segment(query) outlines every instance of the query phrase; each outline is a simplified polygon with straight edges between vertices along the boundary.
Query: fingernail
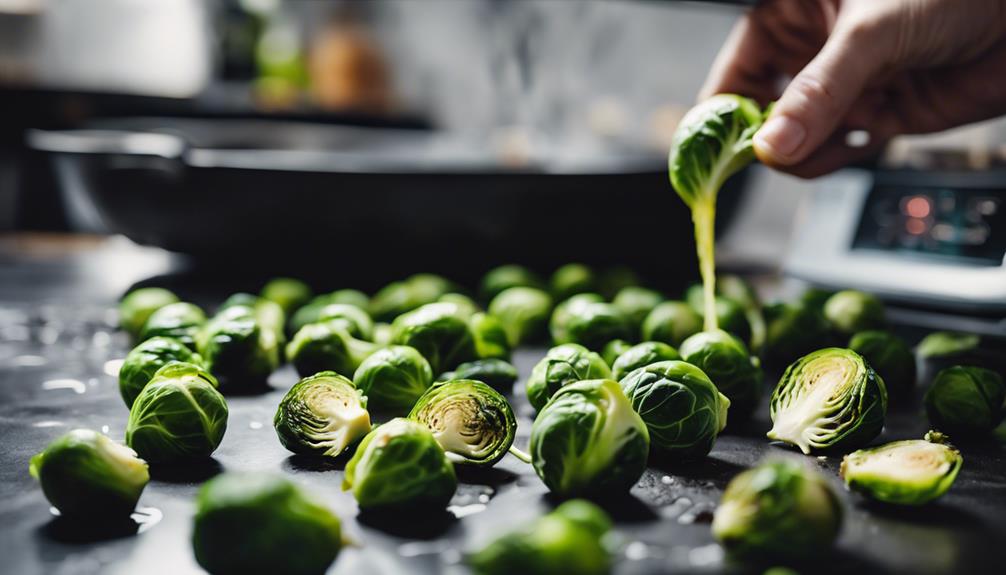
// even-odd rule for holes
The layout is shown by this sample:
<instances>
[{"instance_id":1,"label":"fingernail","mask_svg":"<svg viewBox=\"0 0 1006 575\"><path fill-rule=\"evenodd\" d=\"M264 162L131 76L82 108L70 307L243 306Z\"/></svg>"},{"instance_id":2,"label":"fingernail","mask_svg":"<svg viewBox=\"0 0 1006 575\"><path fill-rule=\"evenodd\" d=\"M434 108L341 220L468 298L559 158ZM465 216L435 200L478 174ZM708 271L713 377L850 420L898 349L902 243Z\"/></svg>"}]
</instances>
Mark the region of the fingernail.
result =
<instances>
[{"instance_id":1,"label":"fingernail","mask_svg":"<svg viewBox=\"0 0 1006 575\"><path fill-rule=\"evenodd\" d=\"M776 116L769 119L754 136L754 145L759 152L767 154L773 159L784 162L793 155L806 138L806 130L801 123L787 116Z\"/></svg>"}]
</instances>

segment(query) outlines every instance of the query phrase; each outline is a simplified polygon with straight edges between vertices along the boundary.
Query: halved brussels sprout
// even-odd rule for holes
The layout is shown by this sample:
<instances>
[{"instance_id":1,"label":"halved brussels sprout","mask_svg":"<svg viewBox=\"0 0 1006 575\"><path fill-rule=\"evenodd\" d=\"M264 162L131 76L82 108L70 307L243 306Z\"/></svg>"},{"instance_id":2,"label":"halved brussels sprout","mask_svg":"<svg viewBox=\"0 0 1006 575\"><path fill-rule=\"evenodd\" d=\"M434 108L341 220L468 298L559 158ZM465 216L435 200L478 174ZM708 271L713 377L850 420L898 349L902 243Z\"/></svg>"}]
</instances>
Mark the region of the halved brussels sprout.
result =
<instances>
[{"instance_id":1,"label":"halved brussels sprout","mask_svg":"<svg viewBox=\"0 0 1006 575\"><path fill-rule=\"evenodd\" d=\"M476 353L479 358L484 359L492 358L497 359L509 360L511 353L509 338L501 322L494 316L479 312L471 316L468 322L474 341Z\"/></svg>"},{"instance_id":2,"label":"halved brussels sprout","mask_svg":"<svg viewBox=\"0 0 1006 575\"><path fill-rule=\"evenodd\" d=\"M712 524L713 535L731 555L742 558L809 558L825 552L832 546L840 531L843 513L840 501L825 479L815 472L794 461L781 460L761 464L738 475L728 484Z\"/></svg>"},{"instance_id":3,"label":"halved brussels sprout","mask_svg":"<svg viewBox=\"0 0 1006 575\"><path fill-rule=\"evenodd\" d=\"M600 354L603 359L608 366L613 366L618 357L633 347L632 344L624 340L616 339L607 343Z\"/></svg>"},{"instance_id":4,"label":"halved brussels sprout","mask_svg":"<svg viewBox=\"0 0 1006 575\"><path fill-rule=\"evenodd\" d=\"M325 572L341 550L343 543L340 519L323 504L283 477L264 473L238 473L230 472L211 479L200 489L197 497L192 536L192 543L197 563L212 574L279 573L295 575L314 575Z\"/></svg>"},{"instance_id":5,"label":"halved brussels sprout","mask_svg":"<svg viewBox=\"0 0 1006 575\"><path fill-rule=\"evenodd\" d=\"M296 310L291 317L288 326L288 332L293 334L306 325L319 322L320 310L329 305L334 304L352 305L367 312L369 308L369 299L367 295L357 290L351 289L344 289L317 296L308 303Z\"/></svg>"},{"instance_id":6,"label":"halved brussels sprout","mask_svg":"<svg viewBox=\"0 0 1006 575\"><path fill-rule=\"evenodd\" d=\"M1006 415L1004 404L1006 397L1006 387L1001 376L995 372L985 368L969 366L953 366L938 373L932 385L923 397L927 414L931 423L940 430L959 435L983 435L993 430Z\"/></svg>"},{"instance_id":7,"label":"halved brussels sprout","mask_svg":"<svg viewBox=\"0 0 1006 575\"><path fill-rule=\"evenodd\" d=\"M263 287L259 295L263 298L278 304L286 315L290 315L308 303L314 296L313 292L307 284L300 280L292 278L274 278Z\"/></svg>"},{"instance_id":8,"label":"halved brussels sprout","mask_svg":"<svg viewBox=\"0 0 1006 575\"><path fill-rule=\"evenodd\" d=\"M144 341L157 336L170 337L178 340L191 349L196 350L196 338L201 328L206 322L206 316L202 309L193 304L185 302L177 302L165 306L158 309L151 314L140 333L139 341Z\"/></svg>"},{"instance_id":9,"label":"halved brussels sprout","mask_svg":"<svg viewBox=\"0 0 1006 575\"><path fill-rule=\"evenodd\" d=\"M375 352L363 361L353 375L354 384L367 398L372 410L400 414L406 414L430 386L433 380L433 373L427 360L414 348L407 346L391 346Z\"/></svg>"},{"instance_id":10,"label":"halved brussels sprout","mask_svg":"<svg viewBox=\"0 0 1006 575\"><path fill-rule=\"evenodd\" d=\"M435 384L416 403L408 417L428 427L451 461L455 463L486 467L494 465L506 454L513 444L517 425L514 413L506 398L484 383L472 380L456 379Z\"/></svg>"},{"instance_id":11,"label":"halved brussels sprout","mask_svg":"<svg viewBox=\"0 0 1006 575\"><path fill-rule=\"evenodd\" d=\"M126 443L148 462L164 462L209 457L222 440L227 427L228 409L227 402L218 391L215 378L198 366L182 363L170 363L161 368L139 394L132 406L126 428Z\"/></svg>"},{"instance_id":12,"label":"halved brussels sprout","mask_svg":"<svg viewBox=\"0 0 1006 575\"><path fill-rule=\"evenodd\" d=\"M682 342L690 336L701 331L703 327L702 316L686 303L681 301L665 301L655 307L645 319L642 326L642 339L649 341L660 341L676 347L680 346Z\"/></svg>"},{"instance_id":13,"label":"halved brussels sprout","mask_svg":"<svg viewBox=\"0 0 1006 575\"><path fill-rule=\"evenodd\" d=\"M451 292L438 297L437 302L453 303L457 306L462 314L469 317L481 311L479 305L470 297L461 293Z\"/></svg>"},{"instance_id":14,"label":"halved brussels sprout","mask_svg":"<svg viewBox=\"0 0 1006 575\"><path fill-rule=\"evenodd\" d=\"M617 357L612 366L612 378L619 382L632 371L658 362L670 360L680 360L681 356L673 347L661 342L643 342L630 348Z\"/></svg>"},{"instance_id":15,"label":"halved brussels sprout","mask_svg":"<svg viewBox=\"0 0 1006 575\"><path fill-rule=\"evenodd\" d=\"M604 379L612 376L609 367L599 355L577 344L565 344L551 348L543 359L534 367L526 384L526 391L529 402L535 409L540 411L554 394L562 387L575 382L592 379Z\"/></svg>"},{"instance_id":16,"label":"halved brussels sprout","mask_svg":"<svg viewBox=\"0 0 1006 575\"><path fill-rule=\"evenodd\" d=\"M348 334L357 339L372 341L374 325L372 320L365 310L353 305L336 303L326 305L318 310L316 323L329 323L342 325Z\"/></svg>"},{"instance_id":17,"label":"halved brussels sprout","mask_svg":"<svg viewBox=\"0 0 1006 575\"><path fill-rule=\"evenodd\" d=\"M632 339L633 335L630 326L619 310L607 303L591 301L581 295L570 299L559 305L553 313L550 323L550 331L555 344L575 343L599 352L612 339Z\"/></svg>"},{"instance_id":18,"label":"halved brussels sprout","mask_svg":"<svg viewBox=\"0 0 1006 575\"><path fill-rule=\"evenodd\" d=\"M928 432L923 440L911 440L897 441L873 448L856 451L844 457L840 469L840 474L849 489L859 492L872 499L888 503L903 505L922 505L940 497L951 487L964 461L958 451L946 443L944 434Z\"/></svg>"},{"instance_id":19,"label":"halved brussels sprout","mask_svg":"<svg viewBox=\"0 0 1006 575\"><path fill-rule=\"evenodd\" d=\"M172 292L162 288L151 287L137 289L126 294L120 302L118 310L120 327L135 339L140 334L148 319L155 311L170 304L179 302L179 298Z\"/></svg>"},{"instance_id":20,"label":"halved brussels sprout","mask_svg":"<svg viewBox=\"0 0 1006 575\"><path fill-rule=\"evenodd\" d=\"M176 339L164 337L154 337L139 344L127 354L120 368L118 376L120 393L127 407L131 407L136 397L161 367L172 362L182 362L203 366L203 361L201 357Z\"/></svg>"},{"instance_id":21,"label":"halved brussels sprout","mask_svg":"<svg viewBox=\"0 0 1006 575\"><path fill-rule=\"evenodd\" d=\"M528 287L512 287L501 292L489 302L488 313L498 318L507 334L511 347L540 340L544 335L552 311L553 301L548 293L539 289Z\"/></svg>"},{"instance_id":22,"label":"halved brussels sprout","mask_svg":"<svg viewBox=\"0 0 1006 575\"><path fill-rule=\"evenodd\" d=\"M148 466L133 450L117 443L103 435L89 429L76 429L52 441L43 451L31 458L29 470L31 475L38 480L47 500L65 516L92 519L117 519L127 516L133 511L140 496L149 479Z\"/></svg>"},{"instance_id":23,"label":"halved brussels sprout","mask_svg":"<svg viewBox=\"0 0 1006 575\"><path fill-rule=\"evenodd\" d=\"M425 305L436 302L439 297L456 290L454 284L445 278L432 274L416 274L402 281L389 284L376 293L370 301L370 312L372 317L379 321L392 321L397 317Z\"/></svg>"},{"instance_id":24,"label":"halved brussels sprout","mask_svg":"<svg viewBox=\"0 0 1006 575\"><path fill-rule=\"evenodd\" d=\"M848 349L826 348L805 356L788 367L772 394L770 408L773 427L767 434L768 438L795 445L806 455L813 451L855 449L874 439L883 428L887 407L887 392L883 381L858 353Z\"/></svg>"},{"instance_id":25,"label":"halved brussels sprout","mask_svg":"<svg viewBox=\"0 0 1006 575\"><path fill-rule=\"evenodd\" d=\"M479 292L484 302L488 302L492 300L502 292L515 287L542 289L545 287L544 281L536 274L527 268L519 265L510 264L500 266L488 271L482 279Z\"/></svg>"},{"instance_id":26,"label":"halved brussels sprout","mask_svg":"<svg viewBox=\"0 0 1006 575\"><path fill-rule=\"evenodd\" d=\"M761 353L767 365L778 366L786 366L807 354L827 346L831 340L830 326L820 310L800 302L770 304L763 309L767 324L765 342Z\"/></svg>"},{"instance_id":27,"label":"halved brussels sprout","mask_svg":"<svg viewBox=\"0 0 1006 575\"><path fill-rule=\"evenodd\" d=\"M651 446L655 451L685 460L692 460L706 456L712 448L716 438L726 425L730 400L718 391L716 387L700 369L682 361L660 361L632 371L620 383L625 395L648 428Z\"/></svg>"},{"instance_id":28,"label":"halved brussels sprout","mask_svg":"<svg viewBox=\"0 0 1006 575\"><path fill-rule=\"evenodd\" d=\"M612 380L589 380L567 385L560 389L538 414L532 426L530 437L530 452L535 471L551 491L562 497L585 495L597 495L627 492L645 472L650 441L646 425L633 408L617 383Z\"/></svg>"},{"instance_id":29,"label":"halved brussels sprout","mask_svg":"<svg viewBox=\"0 0 1006 575\"><path fill-rule=\"evenodd\" d=\"M259 320L254 308L243 305L234 305L224 309L206 324L197 337L197 347L207 367L219 380L224 389L246 389L264 384L271 373L279 367L280 355L277 326L268 326Z\"/></svg>"},{"instance_id":30,"label":"halved brussels sprout","mask_svg":"<svg viewBox=\"0 0 1006 575\"><path fill-rule=\"evenodd\" d=\"M915 386L916 374L915 358L911 350L903 340L888 332L877 330L857 332L849 341L848 347L863 356L872 368L882 377L888 392L889 396L904 397L910 393Z\"/></svg>"},{"instance_id":31,"label":"halved brussels sprout","mask_svg":"<svg viewBox=\"0 0 1006 575\"><path fill-rule=\"evenodd\" d=\"M518 377L518 373L515 367L507 361L490 358L461 364L453 372L446 372L438 377L438 381L446 381L454 379L468 379L483 382L501 393L505 393L511 390Z\"/></svg>"},{"instance_id":32,"label":"halved brussels sprout","mask_svg":"<svg viewBox=\"0 0 1006 575\"><path fill-rule=\"evenodd\" d=\"M555 270L549 281L551 292L556 301L561 301L575 295L590 292L597 289L597 281L594 271L586 265L578 263L569 263Z\"/></svg>"},{"instance_id":33,"label":"halved brussels sprout","mask_svg":"<svg viewBox=\"0 0 1006 575\"><path fill-rule=\"evenodd\" d=\"M306 376L323 371L333 371L345 376L353 374L366 358L378 350L378 345L354 338L346 331L344 323L337 320L332 322L309 324L300 329L286 347L286 355L301 376Z\"/></svg>"},{"instance_id":34,"label":"halved brussels sprout","mask_svg":"<svg viewBox=\"0 0 1006 575\"><path fill-rule=\"evenodd\" d=\"M516 574L541 575L562 575L573 573L580 575L605 575L611 571L612 558L604 540L611 529L611 520L605 512L595 505L585 500L572 500L563 503L550 513L540 518L528 527L502 535L472 555L468 561L476 575L507 575Z\"/></svg>"},{"instance_id":35,"label":"halved brussels sprout","mask_svg":"<svg viewBox=\"0 0 1006 575\"><path fill-rule=\"evenodd\" d=\"M637 337L644 321L653 309L664 300L663 295L656 291L637 286L628 286L619 291L612 300L612 305L621 312L634 331Z\"/></svg>"},{"instance_id":36,"label":"halved brussels sprout","mask_svg":"<svg viewBox=\"0 0 1006 575\"><path fill-rule=\"evenodd\" d=\"M837 332L847 335L851 335L857 332L875 329L882 329L885 324L885 312L883 303L874 295L854 290L844 290L836 293L827 300L824 307L824 314L826 318Z\"/></svg>"},{"instance_id":37,"label":"halved brussels sprout","mask_svg":"<svg viewBox=\"0 0 1006 575\"><path fill-rule=\"evenodd\" d=\"M452 369L461 363L478 358L474 336L468 323L468 319L456 304L448 303L431 303L396 318L392 325L394 335L393 340L394 344L411 346L416 349L426 358L434 372L438 373Z\"/></svg>"},{"instance_id":38,"label":"halved brussels sprout","mask_svg":"<svg viewBox=\"0 0 1006 575\"><path fill-rule=\"evenodd\" d=\"M351 490L361 510L388 509L407 509L413 511L424 509L443 509L456 492L457 482L453 466L434 436L424 424L403 418L395 418L371 431L360 444L345 470L343 490Z\"/></svg>"},{"instance_id":39,"label":"halved brussels sprout","mask_svg":"<svg viewBox=\"0 0 1006 575\"><path fill-rule=\"evenodd\" d=\"M303 379L292 387L281 401L274 417L274 427L283 446L294 453L315 454L337 457L371 430L370 415L366 408L367 398L346 378L328 370Z\"/></svg>"},{"instance_id":40,"label":"halved brussels sprout","mask_svg":"<svg viewBox=\"0 0 1006 575\"><path fill-rule=\"evenodd\" d=\"M683 360L698 367L709 377L720 391L731 400L731 413L740 416L749 415L757 405L763 393L763 373L756 358L751 357L742 341L722 330L701 332L686 339L678 350Z\"/></svg>"}]
</instances>

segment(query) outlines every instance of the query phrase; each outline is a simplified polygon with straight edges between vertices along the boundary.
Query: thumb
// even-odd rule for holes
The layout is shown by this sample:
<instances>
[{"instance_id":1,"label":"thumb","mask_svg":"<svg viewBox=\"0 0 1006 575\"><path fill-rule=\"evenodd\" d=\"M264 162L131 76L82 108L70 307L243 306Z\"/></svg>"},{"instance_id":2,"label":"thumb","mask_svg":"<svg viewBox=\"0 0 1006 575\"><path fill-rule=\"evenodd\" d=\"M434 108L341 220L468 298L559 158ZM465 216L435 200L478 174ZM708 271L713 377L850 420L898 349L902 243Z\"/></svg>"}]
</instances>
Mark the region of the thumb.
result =
<instances>
[{"instance_id":1,"label":"thumb","mask_svg":"<svg viewBox=\"0 0 1006 575\"><path fill-rule=\"evenodd\" d=\"M860 35L836 29L815 58L789 83L763 126L754 136L753 143L758 158L766 164L787 166L801 162L832 136L873 75L879 68L876 43L865 41Z\"/></svg>"}]
</instances>

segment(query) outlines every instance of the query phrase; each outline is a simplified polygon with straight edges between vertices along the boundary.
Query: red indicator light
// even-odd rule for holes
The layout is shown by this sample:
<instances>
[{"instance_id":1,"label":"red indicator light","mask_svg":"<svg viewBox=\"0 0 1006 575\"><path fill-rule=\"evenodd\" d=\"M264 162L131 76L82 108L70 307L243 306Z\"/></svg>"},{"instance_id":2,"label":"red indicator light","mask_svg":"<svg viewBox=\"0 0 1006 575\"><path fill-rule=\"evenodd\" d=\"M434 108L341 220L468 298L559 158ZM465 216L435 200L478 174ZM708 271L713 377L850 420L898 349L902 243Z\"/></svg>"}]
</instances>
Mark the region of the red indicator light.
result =
<instances>
[{"instance_id":1,"label":"red indicator light","mask_svg":"<svg viewBox=\"0 0 1006 575\"><path fill-rule=\"evenodd\" d=\"M916 218L911 218L906 221L906 229L909 234L916 235L921 235L925 233L928 227L926 223L922 219Z\"/></svg>"},{"instance_id":2,"label":"red indicator light","mask_svg":"<svg viewBox=\"0 0 1006 575\"><path fill-rule=\"evenodd\" d=\"M904 210L907 215L913 218L925 218L929 216L931 212L931 202L929 198L925 196L914 196L907 200L907 201L904 205Z\"/></svg>"}]
</instances>

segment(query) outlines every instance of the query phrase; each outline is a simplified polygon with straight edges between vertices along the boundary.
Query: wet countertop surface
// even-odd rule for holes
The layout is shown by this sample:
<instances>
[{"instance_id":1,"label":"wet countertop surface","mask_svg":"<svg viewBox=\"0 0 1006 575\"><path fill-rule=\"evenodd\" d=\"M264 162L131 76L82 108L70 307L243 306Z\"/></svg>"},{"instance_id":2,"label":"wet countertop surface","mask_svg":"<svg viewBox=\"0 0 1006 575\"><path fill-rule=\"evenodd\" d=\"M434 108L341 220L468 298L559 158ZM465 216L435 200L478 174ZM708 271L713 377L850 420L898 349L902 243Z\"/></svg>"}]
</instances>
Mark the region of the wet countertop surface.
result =
<instances>
[{"instance_id":1,"label":"wet countertop surface","mask_svg":"<svg viewBox=\"0 0 1006 575\"><path fill-rule=\"evenodd\" d=\"M531 468L509 455L490 470L459 470L460 489L446 512L434 517L360 517L352 496L341 491L343 460L325 461L290 454L279 444L271 423L277 403L297 377L288 365L271 377L271 390L258 396L229 397L230 413L227 434L211 461L195 467L155 469L132 522L105 527L70 525L55 516L28 470L29 459L53 438L75 427L89 427L121 440L128 413L119 396L115 373L130 344L114 327L114 302L132 283L172 272L177 263L160 251L137 248L125 240L0 237L0 572L20 575L77 573L199 573L189 545L194 495L202 481L224 470L262 470L288 474L327 501L342 519L354 545L344 550L330 570L332 574L465 573L463 555L502 530L524 524L555 505ZM709 523L725 484L737 473L766 456L797 457L818 468L835 482L846 507L845 523L835 553L803 571L845 573L999 573L1006 562L1006 451L990 445L962 445L965 462L956 484L938 503L919 509L892 509L868 504L841 489L837 474L840 457L806 457L762 439L769 426L767 407L749 422L726 431L705 461L687 466L659 465L650 468L628 496L602 503L615 518L620 542L616 572L626 574L666 572L683 573L758 572L762 570L729 563L711 537ZM922 436L927 425L917 402L893 407L880 442ZM512 399L519 416L518 445L526 448L531 415L521 384L545 350L518 350L514 359L521 376ZM208 305L215 304L195 285L186 297Z\"/></svg>"}]
</instances>

